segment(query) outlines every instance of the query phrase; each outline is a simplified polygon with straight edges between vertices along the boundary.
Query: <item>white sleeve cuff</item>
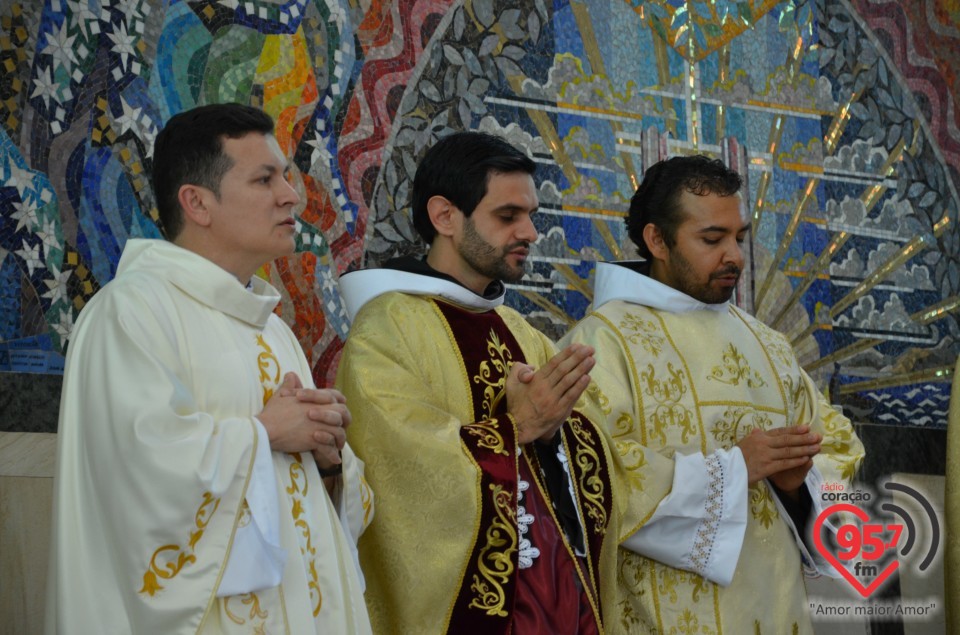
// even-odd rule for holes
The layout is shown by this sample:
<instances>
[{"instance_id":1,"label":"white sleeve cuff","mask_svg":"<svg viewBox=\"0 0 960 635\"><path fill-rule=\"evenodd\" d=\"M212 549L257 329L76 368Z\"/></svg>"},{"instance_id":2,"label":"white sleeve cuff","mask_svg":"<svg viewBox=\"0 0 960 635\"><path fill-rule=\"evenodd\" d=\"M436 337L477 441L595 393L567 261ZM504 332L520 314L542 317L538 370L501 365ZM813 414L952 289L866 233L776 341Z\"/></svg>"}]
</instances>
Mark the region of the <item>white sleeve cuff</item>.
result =
<instances>
[{"instance_id":1,"label":"white sleeve cuff","mask_svg":"<svg viewBox=\"0 0 960 635\"><path fill-rule=\"evenodd\" d=\"M747 470L739 448L728 451L718 450L706 457L699 453L688 455L676 454L672 491L660 503L650 520L622 543L623 547L669 566L694 572L720 585L728 585L732 580L743 542L747 519Z\"/></svg>"},{"instance_id":2,"label":"white sleeve cuff","mask_svg":"<svg viewBox=\"0 0 960 635\"><path fill-rule=\"evenodd\" d=\"M241 525L237 528L225 571L217 592L218 598L253 592L277 586L281 583L287 554L280 545L279 532L279 506L276 477L267 433L260 421L254 418L258 438L256 454L245 500L250 513L241 515Z\"/></svg>"}]
</instances>

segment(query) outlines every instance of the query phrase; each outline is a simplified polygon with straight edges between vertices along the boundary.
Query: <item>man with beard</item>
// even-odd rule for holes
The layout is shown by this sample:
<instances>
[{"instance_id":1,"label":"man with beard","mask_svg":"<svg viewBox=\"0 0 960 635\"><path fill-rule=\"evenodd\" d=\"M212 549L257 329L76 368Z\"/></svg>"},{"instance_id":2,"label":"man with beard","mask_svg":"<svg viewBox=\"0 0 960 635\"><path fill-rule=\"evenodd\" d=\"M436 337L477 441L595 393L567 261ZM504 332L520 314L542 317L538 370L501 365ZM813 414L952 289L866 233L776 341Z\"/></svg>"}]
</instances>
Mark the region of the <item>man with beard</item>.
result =
<instances>
[{"instance_id":1,"label":"man with beard","mask_svg":"<svg viewBox=\"0 0 960 635\"><path fill-rule=\"evenodd\" d=\"M623 459L642 468L641 491L652 500L664 493L636 533L624 543L619 555L617 616L607 627L616 632L811 633L802 573L837 575L809 546L808 527L819 513L821 484L849 482L862 459L863 447L845 417L832 408L800 367L787 339L730 303L745 261L740 246L750 226L741 213L740 177L717 160L694 156L671 158L650 167L630 204L627 228L644 261L597 264L593 310L563 340L595 347L597 363L592 375L608 399L605 409L609 431L619 441L634 440L646 449L617 443L631 454Z\"/></svg>"},{"instance_id":2,"label":"man with beard","mask_svg":"<svg viewBox=\"0 0 960 635\"><path fill-rule=\"evenodd\" d=\"M560 351L517 312L504 306L504 283L521 280L530 244L538 237L532 218L539 204L533 177L535 163L520 151L496 136L466 131L445 137L428 150L417 170L412 193L413 223L430 248L424 260L408 257L388 261L384 268L346 273L340 282L352 324L336 380L352 409L351 443L366 463L366 475L377 492L377 521L365 535L359 551L367 582L366 597L375 633L600 633L608 594L612 594L618 530L622 524L636 525L640 518L624 521L613 500L610 453L599 429L582 412L581 394L587 389L594 361L591 347L576 344ZM604 573L612 584L600 584Z\"/></svg>"}]
</instances>

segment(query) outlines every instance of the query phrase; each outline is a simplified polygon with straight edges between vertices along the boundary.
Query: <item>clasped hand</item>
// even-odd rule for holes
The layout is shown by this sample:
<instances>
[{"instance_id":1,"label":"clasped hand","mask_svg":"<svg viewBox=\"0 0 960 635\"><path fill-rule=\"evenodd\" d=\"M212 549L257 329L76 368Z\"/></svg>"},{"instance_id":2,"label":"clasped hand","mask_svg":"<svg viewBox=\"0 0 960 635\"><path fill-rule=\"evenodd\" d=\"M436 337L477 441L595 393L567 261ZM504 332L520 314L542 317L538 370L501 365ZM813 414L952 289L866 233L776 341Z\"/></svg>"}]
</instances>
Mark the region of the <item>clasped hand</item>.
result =
<instances>
[{"instance_id":1,"label":"clasped hand","mask_svg":"<svg viewBox=\"0 0 960 635\"><path fill-rule=\"evenodd\" d=\"M813 457L820 452L821 435L811 432L807 424L767 430L755 429L737 443L743 455L748 473L748 480L751 485L766 478L782 491L789 494L795 493L803 483L807 474L813 465Z\"/></svg>"},{"instance_id":2,"label":"clasped hand","mask_svg":"<svg viewBox=\"0 0 960 635\"><path fill-rule=\"evenodd\" d=\"M551 439L572 411L574 405L590 382L589 372L594 366L594 348L580 344L573 344L556 354L539 370L523 363L514 363L510 369L505 386L508 412L513 418L517 426L519 443L524 444L538 439L546 441Z\"/></svg>"},{"instance_id":3,"label":"clasped hand","mask_svg":"<svg viewBox=\"0 0 960 635\"><path fill-rule=\"evenodd\" d=\"M277 391L267 402L258 417L267 432L272 450L284 452L311 452L321 469L328 469L341 462L340 453L346 441L345 429L349 426L351 419L344 395L335 389L305 389L296 373L287 373Z\"/></svg>"}]
</instances>

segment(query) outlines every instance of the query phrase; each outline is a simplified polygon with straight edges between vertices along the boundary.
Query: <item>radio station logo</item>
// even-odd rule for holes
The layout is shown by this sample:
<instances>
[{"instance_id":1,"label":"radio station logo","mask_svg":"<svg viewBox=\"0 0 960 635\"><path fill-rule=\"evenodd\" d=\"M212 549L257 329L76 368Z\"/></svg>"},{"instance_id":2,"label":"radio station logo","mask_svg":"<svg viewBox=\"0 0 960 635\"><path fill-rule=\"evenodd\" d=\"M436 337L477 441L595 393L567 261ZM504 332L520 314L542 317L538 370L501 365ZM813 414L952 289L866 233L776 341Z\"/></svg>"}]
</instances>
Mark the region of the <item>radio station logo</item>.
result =
<instances>
[{"instance_id":1,"label":"radio station logo","mask_svg":"<svg viewBox=\"0 0 960 635\"><path fill-rule=\"evenodd\" d=\"M812 535L815 548L863 598L871 598L903 565L915 566L919 572L924 572L931 566L940 548L941 536L940 522L930 501L913 487L895 482L886 482L881 486L885 491L902 493L911 504L912 511L892 502L886 497L882 500L868 491L857 489L847 491L841 484L823 485L820 499L827 505L815 520Z\"/></svg>"}]
</instances>

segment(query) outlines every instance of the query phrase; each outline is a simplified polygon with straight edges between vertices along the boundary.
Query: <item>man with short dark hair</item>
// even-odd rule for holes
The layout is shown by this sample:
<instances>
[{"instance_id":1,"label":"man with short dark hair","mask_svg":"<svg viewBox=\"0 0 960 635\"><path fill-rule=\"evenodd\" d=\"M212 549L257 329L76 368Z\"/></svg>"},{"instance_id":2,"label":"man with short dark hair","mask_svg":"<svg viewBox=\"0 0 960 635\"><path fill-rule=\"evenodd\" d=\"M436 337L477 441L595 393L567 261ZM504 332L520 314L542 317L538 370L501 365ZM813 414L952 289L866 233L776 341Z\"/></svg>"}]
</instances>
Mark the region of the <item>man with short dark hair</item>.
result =
<instances>
[{"instance_id":1,"label":"man with short dark hair","mask_svg":"<svg viewBox=\"0 0 960 635\"><path fill-rule=\"evenodd\" d=\"M808 526L819 512L820 488L823 481L849 483L863 457L863 448L847 419L829 405L799 365L788 340L730 303L745 261L740 245L750 227L741 214L740 177L717 160L694 156L673 158L650 166L631 202L627 228L645 262L597 263L593 309L562 341L595 346L597 363L592 375L606 396L607 426L638 476L635 494L650 502L642 524L620 549L618 615L609 626L614 632L812 633L802 573L837 575L806 543Z\"/></svg>"},{"instance_id":2,"label":"man with short dark hair","mask_svg":"<svg viewBox=\"0 0 960 635\"><path fill-rule=\"evenodd\" d=\"M531 244L538 235L532 219L539 206L532 160L502 139L473 131L445 136L427 151L414 177L413 223L430 247L425 260L408 257L387 262L384 268L346 273L340 282L352 323L336 381L355 411L351 437L377 493L378 519L361 541L361 560L368 583L367 600L375 633L517 633L586 634L603 632L602 615L614 589L613 575L621 516L611 480L611 457L600 430L583 414L578 400L589 385L593 349L578 344L560 351L517 312L504 306L505 283L521 280Z\"/></svg>"},{"instance_id":3,"label":"man with short dark hair","mask_svg":"<svg viewBox=\"0 0 960 635\"><path fill-rule=\"evenodd\" d=\"M355 544L372 517L372 494L363 479L362 464L344 441L350 414L339 391L313 388L310 368L293 333L273 312L280 294L255 273L261 266L294 251L294 207L301 199L289 180L289 165L273 134L272 118L253 107L227 104L201 107L173 116L157 137L153 160L156 197L166 240L128 240L115 277L84 307L71 337L62 390L47 628L48 633L369 633Z\"/></svg>"}]
</instances>

